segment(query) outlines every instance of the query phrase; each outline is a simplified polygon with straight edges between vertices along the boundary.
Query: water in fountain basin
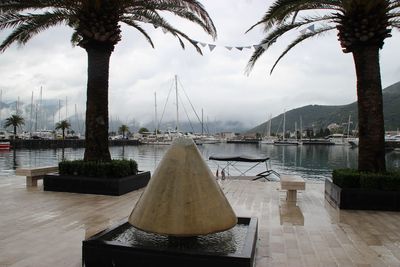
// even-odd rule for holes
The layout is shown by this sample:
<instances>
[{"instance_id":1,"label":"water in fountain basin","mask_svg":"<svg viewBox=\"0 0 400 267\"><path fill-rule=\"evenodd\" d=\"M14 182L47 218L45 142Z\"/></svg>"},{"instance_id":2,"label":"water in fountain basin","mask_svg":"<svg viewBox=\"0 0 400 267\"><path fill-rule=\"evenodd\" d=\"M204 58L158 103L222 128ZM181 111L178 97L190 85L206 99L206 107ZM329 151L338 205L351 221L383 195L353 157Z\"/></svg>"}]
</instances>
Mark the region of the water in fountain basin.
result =
<instances>
[{"instance_id":1,"label":"water in fountain basin","mask_svg":"<svg viewBox=\"0 0 400 267\"><path fill-rule=\"evenodd\" d=\"M202 236L198 236L195 238L171 238L167 236L152 233L148 233L135 228L127 223L125 227L121 227L119 231L102 237L103 241L111 241L123 244L124 245L137 247L148 248L163 250L171 250L191 252L204 252L212 254L214 253L219 254L230 254L240 252L244 245L246 236L248 229L248 225L242 224L238 224L234 227L228 230L221 232Z\"/></svg>"}]
</instances>

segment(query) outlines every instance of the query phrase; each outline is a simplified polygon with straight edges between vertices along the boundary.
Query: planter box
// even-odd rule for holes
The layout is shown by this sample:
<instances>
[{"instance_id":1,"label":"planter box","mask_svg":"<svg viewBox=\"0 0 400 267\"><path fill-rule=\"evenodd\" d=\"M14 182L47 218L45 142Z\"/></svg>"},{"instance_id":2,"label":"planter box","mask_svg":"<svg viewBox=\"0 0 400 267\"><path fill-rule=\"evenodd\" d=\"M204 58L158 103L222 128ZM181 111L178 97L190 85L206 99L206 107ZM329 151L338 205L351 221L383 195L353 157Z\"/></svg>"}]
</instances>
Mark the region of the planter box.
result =
<instances>
[{"instance_id":1,"label":"planter box","mask_svg":"<svg viewBox=\"0 0 400 267\"><path fill-rule=\"evenodd\" d=\"M95 194L119 196L146 186L150 178L150 172L141 172L140 174L118 178L101 178L54 174L45 175L43 180L44 190L47 191L70 192L74 193Z\"/></svg>"},{"instance_id":2,"label":"planter box","mask_svg":"<svg viewBox=\"0 0 400 267\"><path fill-rule=\"evenodd\" d=\"M388 191L368 189L342 188L333 183L331 179L325 179L325 197L329 203L333 206L341 209L364 210L371 210L394 211L400 211L400 192L394 191Z\"/></svg>"},{"instance_id":3,"label":"planter box","mask_svg":"<svg viewBox=\"0 0 400 267\"><path fill-rule=\"evenodd\" d=\"M140 231L133 234L137 238L135 242L130 242L128 237L130 231L138 231L127 222L121 224L101 232L88 239L83 241L82 248L83 265L86 267L107 267L111 266L122 267L134 266L141 267L166 266L183 267L221 267L225 266L234 267L250 267L254 266L254 260L257 238L258 220L255 218L238 217L238 225L246 228L242 242L235 243L237 247L235 252L218 252L214 250L210 251L208 245L220 247L226 246L225 240L218 238L218 234L210 238L211 244L203 240L198 242L196 238L183 238L179 242L177 238L170 239L154 234L147 234ZM234 234L225 234L231 239L232 239ZM122 236L122 240L114 238L118 236Z\"/></svg>"}]
</instances>

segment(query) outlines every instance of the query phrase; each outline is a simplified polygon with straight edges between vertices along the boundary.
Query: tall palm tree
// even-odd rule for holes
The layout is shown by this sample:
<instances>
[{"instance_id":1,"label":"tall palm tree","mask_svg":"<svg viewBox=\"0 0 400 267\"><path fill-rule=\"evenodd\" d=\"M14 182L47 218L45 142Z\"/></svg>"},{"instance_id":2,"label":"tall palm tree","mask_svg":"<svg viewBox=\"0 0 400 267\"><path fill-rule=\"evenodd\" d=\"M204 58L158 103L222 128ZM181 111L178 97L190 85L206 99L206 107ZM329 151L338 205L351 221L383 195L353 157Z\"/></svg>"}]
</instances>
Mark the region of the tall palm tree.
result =
<instances>
[{"instance_id":1,"label":"tall palm tree","mask_svg":"<svg viewBox=\"0 0 400 267\"><path fill-rule=\"evenodd\" d=\"M118 130L123 136L124 140L125 138L125 133L129 133L129 127L126 125L124 124L120 126Z\"/></svg>"},{"instance_id":2,"label":"tall palm tree","mask_svg":"<svg viewBox=\"0 0 400 267\"><path fill-rule=\"evenodd\" d=\"M390 37L391 28L400 28L399 14L400 0L275 0L262 19L252 26L249 31L258 25L263 25L266 32L265 37L253 54L246 69L251 70L258 59L275 41L286 33L292 31L297 31L299 36L293 40L278 58L272 68L271 73L279 61L296 45L307 39L320 36L329 31L336 30L341 45L344 53L352 53L357 77L358 112L359 132L359 146L358 169L362 171L381 172L386 171L384 143L384 128L381 80L379 58L379 50L383 47L385 38Z\"/></svg>"},{"instance_id":3,"label":"tall palm tree","mask_svg":"<svg viewBox=\"0 0 400 267\"><path fill-rule=\"evenodd\" d=\"M56 122L55 128L56 130L60 130L61 128L62 132L62 138L64 141L65 137L65 130L70 128L71 126L71 124L67 121L69 120L63 120L61 121L57 123Z\"/></svg>"},{"instance_id":4,"label":"tall palm tree","mask_svg":"<svg viewBox=\"0 0 400 267\"><path fill-rule=\"evenodd\" d=\"M17 114L13 115L9 116L11 117L6 118L4 125L5 128L12 126L14 131L14 138L16 138L17 134L17 128L25 124L24 118Z\"/></svg>"},{"instance_id":5,"label":"tall palm tree","mask_svg":"<svg viewBox=\"0 0 400 267\"><path fill-rule=\"evenodd\" d=\"M84 160L107 161L111 160L108 144L108 98L109 60L115 46L121 39L120 23L136 28L146 39L154 48L152 40L142 26L143 23L149 23L156 27L162 28L164 32L169 32L178 39L181 46L185 48L184 39L194 46L199 53L202 52L195 41L173 26L162 16L166 13L171 13L195 23L214 38L216 37L216 30L212 21L202 4L195 0L62 0L15 0L11 1L0 1L0 30L9 28L13 29L0 46L0 51L4 51L14 42L22 45L28 42L33 36L50 27L64 24L69 26L75 30L72 36L72 42L86 50L88 57L88 70L87 93L85 147Z\"/></svg>"}]
</instances>

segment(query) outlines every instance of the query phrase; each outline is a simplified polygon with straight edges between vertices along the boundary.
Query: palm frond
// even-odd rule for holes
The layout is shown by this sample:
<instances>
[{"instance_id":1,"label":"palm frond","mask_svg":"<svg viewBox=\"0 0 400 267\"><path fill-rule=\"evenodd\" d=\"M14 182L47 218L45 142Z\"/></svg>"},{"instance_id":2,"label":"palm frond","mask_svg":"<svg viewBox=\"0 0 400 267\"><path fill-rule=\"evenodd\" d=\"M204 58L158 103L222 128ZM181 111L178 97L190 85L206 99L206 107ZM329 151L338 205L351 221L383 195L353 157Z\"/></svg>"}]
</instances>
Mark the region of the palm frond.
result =
<instances>
[{"instance_id":1,"label":"palm frond","mask_svg":"<svg viewBox=\"0 0 400 267\"><path fill-rule=\"evenodd\" d=\"M249 75L254 66L256 62L263 53L275 43L275 41L288 32L299 28L303 26L307 26L311 24L326 21L330 22L336 18L336 16L331 14L332 15L328 15L317 17L306 17L299 21L298 22L281 24L277 26L259 43L260 47L258 47L252 55L246 67L245 74Z\"/></svg>"},{"instance_id":2,"label":"palm frond","mask_svg":"<svg viewBox=\"0 0 400 267\"><path fill-rule=\"evenodd\" d=\"M250 27L246 32L249 32L257 26L262 24L266 32L270 29L276 24L283 23L288 19L292 17L291 21L294 22L296 18L301 11L314 10L340 10L340 6L341 2L340 0L277 0L272 4L267 12L262 19L255 24Z\"/></svg>"},{"instance_id":3,"label":"palm frond","mask_svg":"<svg viewBox=\"0 0 400 267\"><path fill-rule=\"evenodd\" d=\"M143 28L139 25L132 19L127 17L123 18L122 17L121 21L132 27L133 27L139 31L143 35L153 48L154 48L154 43L153 43L151 38Z\"/></svg>"},{"instance_id":4,"label":"palm frond","mask_svg":"<svg viewBox=\"0 0 400 267\"><path fill-rule=\"evenodd\" d=\"M135 13L140 10L165 11L181 17L187 19L192 22L199 25L205 31L215 39L217 35L216 29L214 24L206 10L204 8L202 4L197 1L193 0L179 0L181 1L173 0L149 0L147 1L136 1L135 4L130 5L126 10L133 10L135 11L130 13Z\"/></svg>"},{"instance_id":5,"label":"palm frond","mask_svg":"<svg viewBox=\"0 0 400 267\"><path fill-rule=\"evenodd\" d=\"M75 46L79 44L82 40L82 38L79 33L75 31L72 35L71 38L71 40L70 40L73 46Z\"/></svg>"},{"instance_id":6,"label":"palm frond","mask_svg":"<svg viewBox=\"0 0 400 267\"><path fill-rule=\"evenodd\" d=\"M0 16L0 27L5 28L6 26L15 28L12 32L3 42L0 46L0 52L4 52L5 49L9 47L12 43L16 42L21 45L26 43L28 41L35 35L42 31L47 29L50 27L64 23L68 23L69 14L63 11L59 10L55 10L52 12L46 12L42 14L30 14L23 16L19 16L20 20L10 21L2 21L2 18Z\"/></svg>"},{"instance_id":7,"label":"palm frond","mask_svg":"<svg viewBox=\"0 0 400 267\"><path fill-rule=\"evenodd\" d=\"M331 27L324 27L319 29L314 32L306 33L301 35L292 42L282 53L275 62L273 66L270 71L270 73L271 75L273 71L281 59L294 47L298 44L312 37L315 37L320 35L326 32L337 28L333 26L329 26Z\"/></svg>"},{"instance_id":8,"label":"palm frond","mask_svg":"<svg viewBox=\"0 0 400 267\"><path fill-rule=\"evenodd\" d=\"M195 47L196 51L202 54L201 49L197 46L197 42L196 42L190 38L185 34L174 27L166 21L163 17L159 15L156 11L147 10L145 11L137 12L129 18L132 20L132 21L136 19L146 23L148 23L158 27L160 27L167 32L169 32L177 38L182 48L185 49L185 46L180 36L188 41Z\"/></svg>"}]
</instances>

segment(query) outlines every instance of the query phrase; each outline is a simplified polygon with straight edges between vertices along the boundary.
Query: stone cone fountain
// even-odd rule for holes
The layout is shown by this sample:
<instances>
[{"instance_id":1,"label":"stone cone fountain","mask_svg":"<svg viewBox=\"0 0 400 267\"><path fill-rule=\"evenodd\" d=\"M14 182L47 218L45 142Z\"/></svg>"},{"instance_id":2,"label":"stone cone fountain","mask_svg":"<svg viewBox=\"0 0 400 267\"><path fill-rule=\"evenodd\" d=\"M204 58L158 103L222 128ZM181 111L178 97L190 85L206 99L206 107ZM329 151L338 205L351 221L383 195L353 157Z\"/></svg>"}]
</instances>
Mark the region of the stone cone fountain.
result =
<instances>
[{"instance_id":1,"label":"stone cone fountain","mask_svg":"<svg viewBox=\"0 0 400 267\"><path fill-rule=\"evenodd\" d=\"M128 221L99 233L83 241L83 261L85 267L126 266L134 266L215 267L219 266L250 267L254 265L255 248L256 244L258 223L257 218L251 218L237 217L196 146L193 140L181 137L175 140L157 167L146 188L130 215Z\"/></svg>"},{"instance_id":2,"label":"stone cone fountain","mask_svg":"<svg viewBox=\"0 0 400 267\"><path fill-rule=\"evenodd\" d=\"M172 236L195 236L208 234L227 230L236 225L237 219L235 214L224 194L220 188L213 175L192 139L182 137L176 139L166 153L156 169L145 191L133 210L129 218L129 223L135 227L144 231L149 232Z\"/></svg>"}]
</instances>

